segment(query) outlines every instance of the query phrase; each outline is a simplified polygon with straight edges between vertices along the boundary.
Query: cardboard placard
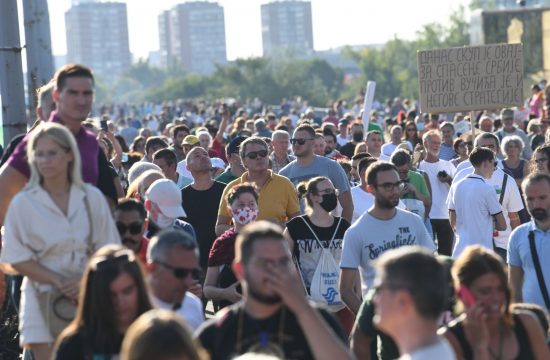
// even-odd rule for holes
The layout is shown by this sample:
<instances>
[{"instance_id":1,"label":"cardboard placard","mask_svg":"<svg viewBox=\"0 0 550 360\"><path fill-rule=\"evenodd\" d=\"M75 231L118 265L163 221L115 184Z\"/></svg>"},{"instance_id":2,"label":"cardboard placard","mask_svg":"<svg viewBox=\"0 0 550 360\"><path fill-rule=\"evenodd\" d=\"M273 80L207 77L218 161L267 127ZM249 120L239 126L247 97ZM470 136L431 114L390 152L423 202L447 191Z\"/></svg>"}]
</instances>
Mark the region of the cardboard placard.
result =
<instances>
[{"instance_id":1,"label":"cardboard placard","mask_svg":"<svg viewBox=\"0 0 550 360\"><path fill-rule=\"evenodd\" d=\"M524 100L523 91L523 44L493 44L489 45L417 51L417 60L420 97L420 111L428 113L443 113L473 110L495 109L523 104Z\"/></svg>"}]
</instances>

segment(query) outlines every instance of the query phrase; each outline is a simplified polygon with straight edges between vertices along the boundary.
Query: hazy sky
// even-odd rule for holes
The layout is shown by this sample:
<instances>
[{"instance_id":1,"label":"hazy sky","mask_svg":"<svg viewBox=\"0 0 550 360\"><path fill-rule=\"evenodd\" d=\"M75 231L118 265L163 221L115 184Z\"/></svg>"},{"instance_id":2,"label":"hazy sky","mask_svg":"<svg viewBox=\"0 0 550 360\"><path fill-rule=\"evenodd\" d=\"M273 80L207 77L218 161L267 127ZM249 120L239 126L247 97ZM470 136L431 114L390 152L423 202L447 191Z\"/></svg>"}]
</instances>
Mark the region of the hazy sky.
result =
<instances>
[{"instance_id":1,"label":"hazy sky","mask_svg":"<svg viewBox=\"0 0 550 360\"><path fill-rule=\"evenodd\" d=\"M349 44L350 45L383 43L394 36L409 39L414 37L415 33L423 24L431 22L445 22L452 10L457 9L460 4L469 4L468 0L312 0L314 46L315 50L323 50ZM224 6L226 34L227 55L230 60L240 57L258 56L262 54L260 6L270 0L218 0L219 5ZM161 11L169 9L176 4L186 2L182 0L121 0L127 3L129 27L130 51L137 57L146 57L149 51L159 50L157 16ZM71 0L48 0L53 51L55 55L66 54L64 14L71 6Z\"/></svg>"}]
</instances>

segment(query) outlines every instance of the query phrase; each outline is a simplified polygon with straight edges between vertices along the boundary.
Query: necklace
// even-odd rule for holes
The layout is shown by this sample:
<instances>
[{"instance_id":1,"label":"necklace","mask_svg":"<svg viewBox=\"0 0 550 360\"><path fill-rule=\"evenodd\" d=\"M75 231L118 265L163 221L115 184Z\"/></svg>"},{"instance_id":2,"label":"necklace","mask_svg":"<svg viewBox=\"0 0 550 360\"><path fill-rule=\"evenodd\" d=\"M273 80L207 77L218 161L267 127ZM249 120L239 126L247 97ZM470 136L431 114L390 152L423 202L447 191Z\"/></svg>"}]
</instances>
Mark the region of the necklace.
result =
<instances>
[{"instance_id":1,"label":"necklace","mask_svg":"<svg viewBox=\"0 0 550 360\"><path fill-rule=\"evenodd\" d=\"M256 320L253 320L257 331L259 329L258 339L258 343L250 345L246 348L244 343L246 339L243 339L244 325L244 316L245 310L241 307L238 317L237 339L236 346L237 355L243 354L243 347L245 352L252 352L275 355L279 358L284 359L284 352L282 346L286 309L283 305L279 317L279 323L276 342L269 340L269 329L261 329L258 325ZM250 340L246 341L250 343Z\"/></svg>"},{"instance_id":2,"label":"necklace","mask_svg":"<svg viewBox=\"0 0 550 360\"><path fill-rule=\"evenodd\" d=\"M489 353L492 359L497 360L501 360L502 358L503 349L504 331L504 327L502 323L502 320L499 320L499 340L498 351L498 355L494 353L490 346L487 347Z\"/></svg>"}]
</instances>

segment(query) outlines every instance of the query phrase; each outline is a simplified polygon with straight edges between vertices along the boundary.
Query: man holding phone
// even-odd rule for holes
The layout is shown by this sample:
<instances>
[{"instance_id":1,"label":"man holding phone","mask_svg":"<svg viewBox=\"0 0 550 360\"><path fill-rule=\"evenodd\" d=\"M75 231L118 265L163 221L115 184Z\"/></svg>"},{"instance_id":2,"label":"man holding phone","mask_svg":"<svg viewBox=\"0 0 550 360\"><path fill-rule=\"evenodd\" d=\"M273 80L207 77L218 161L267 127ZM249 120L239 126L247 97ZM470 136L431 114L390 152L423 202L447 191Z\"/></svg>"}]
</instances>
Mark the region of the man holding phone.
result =
<instances>
[{"instance_id":1,"label":"man holding phone","mask_svg":"<svg viewBox=\"0 0 550 360\"><path fill-rule=\"evenodd\" d=\"M418 169L427 172L432 192L432 202L429 215L434 234L437 239L438 249L438 254L450 256L452 252L454 234L449 221L449 217L446 202L452 180L456 171L454 165L449 161L443 160L439 158L439 154L442 140L439 132L435 130L430 130L423 135L423 143L426 153L425 159L420 162Z\"/></svg>"}]
</instances>

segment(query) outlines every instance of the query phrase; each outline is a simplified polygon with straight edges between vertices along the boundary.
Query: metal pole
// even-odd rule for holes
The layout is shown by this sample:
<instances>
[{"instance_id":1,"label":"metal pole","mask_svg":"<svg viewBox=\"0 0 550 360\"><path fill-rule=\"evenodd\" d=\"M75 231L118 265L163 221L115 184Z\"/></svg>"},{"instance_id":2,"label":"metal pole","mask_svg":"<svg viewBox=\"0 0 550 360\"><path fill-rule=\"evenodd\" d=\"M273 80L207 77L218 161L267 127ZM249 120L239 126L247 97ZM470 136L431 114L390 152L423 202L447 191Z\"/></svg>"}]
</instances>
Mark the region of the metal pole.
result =
<instances>
[{"instance_id":1,"label":"metal pole","mask_svg":"<svg viewBox=\"0 0 550 360\"><path fill-rule=\"evenodd\" d=\"M21 52L17 6L17 0L0 0L0 12L2 19L0 22L0 93L2 97L3 143L6 144L16 135L26 131L25 101L23 80Z\"/></svg>"},{"instance_id":2,"label":"metal pole","mask_svg":"<svg viewBox=\"0 0 550 360\"><path fill-rule=\"evenodd\" d=\"M53 75L54 67L52 54L49 15L47 0L23 0L23 10L25 29L26 48L27 70L27 83L28 107L31 123L36 117L35 111L37 104L36 89L49 82Z\"/></svg>"}]
</instances>

